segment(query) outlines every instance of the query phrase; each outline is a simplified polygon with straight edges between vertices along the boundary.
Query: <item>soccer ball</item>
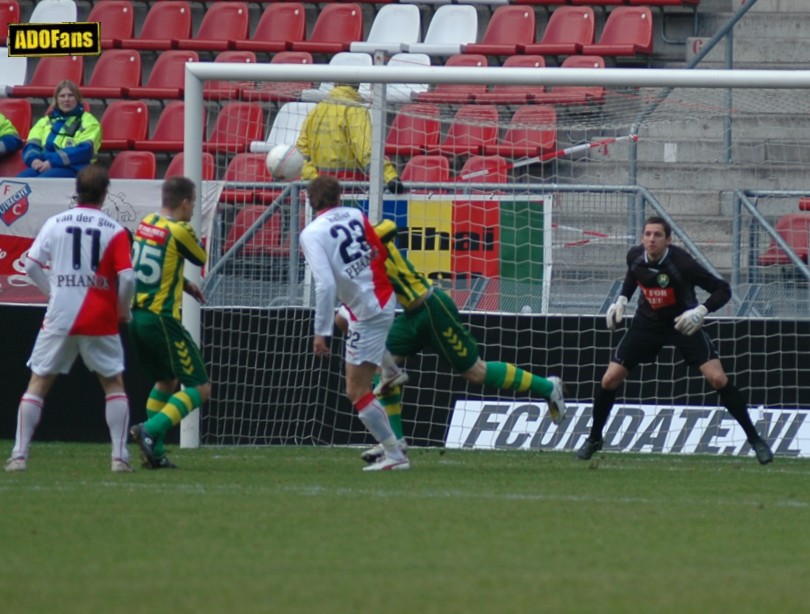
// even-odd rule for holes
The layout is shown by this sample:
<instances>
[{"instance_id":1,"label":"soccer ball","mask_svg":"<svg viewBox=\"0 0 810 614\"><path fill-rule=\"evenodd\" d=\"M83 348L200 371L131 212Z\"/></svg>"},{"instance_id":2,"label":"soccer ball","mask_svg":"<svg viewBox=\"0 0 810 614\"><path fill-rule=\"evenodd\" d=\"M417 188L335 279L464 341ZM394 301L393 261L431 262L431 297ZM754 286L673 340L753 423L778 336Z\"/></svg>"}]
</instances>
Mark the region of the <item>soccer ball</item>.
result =
<instances>
[{"instance_id":1,"label":"soccer ball","mask_svg":"<svg viewBox=\"0 0 810 614\"><path fill-rule=\"evenodd\" d=\"M304 164L304 159L298 148L294 145L280 144L273 147L268 153L266 159L266 165L274 179L288 181L299 178Z\"/></svg>"}]
</instances>

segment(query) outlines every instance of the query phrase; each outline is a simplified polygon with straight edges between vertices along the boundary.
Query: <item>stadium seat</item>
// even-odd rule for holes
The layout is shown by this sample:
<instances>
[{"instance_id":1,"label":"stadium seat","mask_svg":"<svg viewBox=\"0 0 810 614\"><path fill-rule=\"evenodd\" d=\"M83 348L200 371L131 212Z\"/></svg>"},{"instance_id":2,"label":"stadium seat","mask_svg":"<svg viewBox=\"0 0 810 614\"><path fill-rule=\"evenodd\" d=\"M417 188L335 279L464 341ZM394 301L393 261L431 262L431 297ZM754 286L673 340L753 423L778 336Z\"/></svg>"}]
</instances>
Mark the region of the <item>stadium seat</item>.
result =
<instances>
[{"instance_id":1,"label":"stadium seat","mask_svg":"<svg viewBox=\"0 0 810 614\"><path fill-rule=\"evenodd\" d=\"M82 97L91 98L113 99L124 97L129 89L139 86L141 75L141 56L137 50L125 49L108 49L100 55L87 82L81 89Z\"/></svg>"},{"instance_id":2,"label":"stadium seat","mask_svg":"<svg viewBox=\"0 0 810 614\"><path fill-rule=\"evenodd\" d=\"M128 88L126 96L130 98L147 99L178 99L183 97L185 82L185 63L190 62L195 62L199 60L197 52L188 50L168 50L159 54L153 65L146 83L138 87Z\"/></svg>"},{"instance_id":3,"label":"stadium seat","mask_svg":"<svg viewBox=\"0 0 810 614\"><path fill-rule=\"evenodd\" d=\"M281 144L296 144L304 121L311 110L315 107L316 103L297 101L283 104L273 119L273 123L266 139L262 141L255 141L250 144L250 153L267 153L273 146Z\"/></svg>"},{"instance_id":4,"label":"stadium seat","mask_svg":"<svg viewBox=\"0 0 810 614\"><path fill-rule=\"evenodd\" d=\"M162 51L171 49L174 40L187 39L191 36L192 20L192 13L190 3L183 0L164 0L151 4L137 37L121 39L121 47L131 49Z\"/></svg>"},{"instance_id":5,"label":"stadium seat","mask_svg":"<svg viewBox=\"0 0 810 614\"><path fill-rule=\"evenodd\" d=\"M421 15L418 7L414 4L390 4L380 8L375 17L368 35L365 41L356 41L351 43L350 52L364 52L373 54L378 49L390 54L399 52L403 43L417 43L421 36Z\"/></svg>"},{"instance_id":6,"label":"stadium seat","mask_svg":"<svg viewBox=\"0 0 810 614\"><path fill-rule=\"evenodd\" d=\"M227 167L223 178L224 182L245 183L273 183L273 178L265 163L266 155L261 153L238 153L231 160ZM276 190L265 190L254 187L225 187L220 194L220 202L239 205L252 204L269 204L279 196L280 192Z\"/></svg>"},{"instance_id":7,"label":"stadium seat","mask_svg":"<svg viewBox=\"0 0 810 614\"><path fill-rule=\"evenodd\" d=\"M808 251L810 251L810 213L802 213L785 214L776 222L775 229L803 262L808 263ZM759 266L786 265L793 265L788 256L772 239L770 244L766 251L759 256L758 260Z\"/></svg>"},{"instance_id":8,"label":"stadium seat","mask_svg":"<svg viewBox=\"0 0 810 614\"><path fill-rule=\"evenodd\" d=\"M435 154L468 155L482 154L487 146L495 145L498 137L498 111L495 105L464 105L459 108L454 117L443 140L436 147L428 147L428 153Z\"/></svg>"},{"instance_id":9,"label":"stadium seat","mask_svg":"<svg viewBox=\"0 0 810 614\"><path fill-rule=\"evenodd\" d=\"M175 176L184 176L184 153L181 152L173 156L164 174L164 179ZM207 153L202 153L202 180L206 181L215 179L215 160L213 154Z\"/></svg>"},{"instance_id":10,"label":"stadium seat","mask_svg":"<svg viewBox=\"0 0 810 614\"><path fill-rule=\"evenodd\" d=\"M545 92L545 85L517 85L495 84L490 91L474 94L474 102L482 104L516 104L520 105L533 102L536 96L541 95ZM544 68L545 64L544 56L534 55L517 55L508 57L502 67Z\"/></svg>"},{"instance_id":11,"label":"stadium seat","mask_svg":"<svg viewBox=\"0 0 810 614\"><path fill-rule=\"evenodd\" d=\"M259 103L230 101L224 104L218 114L213 128L207 139L203 143L203 150L212 153L235 153L247 151L251 142L261 138L265 127L263 110Z\"/></svg>"},{"instance_id":12,"label":"stadium seat","mask_svg":"<svg viewBox=\"0 0 810 614\"><path fill-rule=\"evenodd\" d=\"M404 43L401 47L402 51L412 53L424 53L428 55L449 56L461 53L462 46L468 44L476 42L478 34L478 14L476 8L471 5L459 5L443 4L434 12L422 43Z\"/></svg>"},{"instance_id":13,"label":"stadium seat","mask_svg":"<svg viewBox=\"0 0 810 614\"><path fill-rule=\"evenodd\" d=\"M27 168L22 158L22 153L20 149L11 155L0 158L0 178L7 177L16 177L21 172Z\"/></svg>"},{"instance_id":14,"label":"stadium seat","mask_svg":"<svg viewBox=\"0 0 810 614\"><path fill-rule=\"evenodd\" d=\"M7 91L16 86L24 86L27 75L28 65L28 57L8 57L8 47L0 47L0 97L8 95Z\"/></svg>"},{"instance_id":15,"label":"stadium seat","mask_svg":"<svg viewBox=\"0 0 810 614\"><path fill-rule=\"evenodd\" d=\"M147 151L137 151L125 150L116 154L109 168L109 175L111 179L155 179L156 175L156 159L154 153Z\"/></svg>"},{"instance_id":16,"label":"stadium seat","mask_svg":"<svg viewBox=\"0 0 810 614\"><path fill-rule=\"evenodd\" d=\"M121 46L121 40L134 37L134 12L133 3L129 0L105 0L94 2L86 20L88 22L96 22L100 23L101 49L108 49Z\"/></svg>"},{"instance_id":17,"label":"stadium seat","mask_svg":"<svg viewBox=\"0 0 810 614\"><path fill-rule=\"evenodd\" d=\"M386 98L387 102L402 103L407 103L412 101L417 95L428 91L428 84L424 83L388 83L386 91ZM387 66L410 67L425 67L431 65L431 59L427 54L401 52L393 55L387 62ZM365 83L360 85L359 92L364 99L371 102L372 98L372 88L370 83Z\"/></svg>"},{"instance_id":18,"label":"stadium seat","mask_svg":"<svg viewBox=\"0 0 810 614\"><path fill-rule=\"evenodd\" d=\"M259 257L263 256L282 257L289 255L289 249L283 242L283 219L280 211L275 211L267 218L262 226L242 247L240 254L246 257ZM223 252L229 251L235 244L268 209L263 205L248 205L240 209L228 233Z\"/></svg>"},{"instance_id":19,"label":"stadium seat","mask_svg":"<svg viewBox=\"0 0 810 614\"><path fill-rule=\"evenodd\" d=\"M140 100L115 100L107 106L100 120L102 131L101 150L122 150L134 148L134 143L146 139L149 122L148 109L146 103Z\"/></svg>"},{"instance_id":20,"label":"stadium seat","mask_svg":"<svg viewBox=\"0 0 810 614\"><path fill-rule=\"evenodd\" d=\"M167 153L182 152L184 148L184 115L185 105L184 101L172 101L165 106L158 117L151 137L135 141L132 149ZM205 138L206 112L203 106L202 115L203 139Z\"/></svg>"},{"instance_id":21,"label":"stadium seat","mask_svg":"<svg viewBox=\"0 0 810 614\"><path fill-rule=\"evenodd\" d=\"M441 82L436 84L433 90L414 94L413 99L418 102L426 102L448 104L462 104L471 102L476 95L486 91L486 84L458 84ZM486 67L488 63L486 56L479 54L459 54L449 57L445 65L446 67Z\"/></svg>"},{"instance_id":22,"label":"stadium seat","mask_svg":"<svg viewBox=\"0 0 810 614\"><path fill-rule=\"evenodd\" d=\"M76 3L72 0L39 0L35 4L32 12L28 20L29 23L52 23L77 22L77 8Z\"/></svg>"},{"instance_id":23,"label":"stadium seat","mask_svg":"<svg viewBox=\"0 0 810 614\"><path fill-rule=\"evenodd\" d=\"M209 4L200 24L199 28L193 37L181 38L173 43L173 48L201 51L223 51L229 49L233 42L246 39L248 35L249 23L249 16L248 5L243 2L228 1L230 2L216 2Z\"/></svg>"},{"instance_id":24,"label":"stadium seat","mask_svg":"<svg viewBox=\"0 0 810 614\"><path fill-rule=\"evenodd\" d=\"M503 5L495 9L487 25L486 30L480 42L467 44L462 46L462 52L467 53L500 56L511 56L518 53L518 45L530 44L534 42L535 32L535 13L531 8L514 5Z\"/></svg>"},{"instance_id":25,"label":"stadium seat","mask_svg":"<svg viewBox=\"0 0 810 614\"><path fill-rule=\"evenodd\" d=\"M15 24L20 22L20 8L17 0L0 0L0 46L6 46L8 27L9 24Z\"/></svg>"},{"instance_id":26,"label":"stadium seat","mask_svg":"<svg viewBox=\"0 0 810 614\"><path fill-rule=\"evenodd\" d=\"M496 155L476 156L468 157L455 179L457 182L476 183L506 183L508 180L508 161L502 156Z\"/></svg>"},{"instance_id":27,"label":"stadium seat","mask_svg":"<svg viewBox=\"0 0 810 614\"><path fill-rule=\"evenodd\" d=\"M207 100L219 100L236 99L240 98L242 88L253 84L252 83L229 81L207 81L204 86L203 91L203 97ZM215 57L215 62L243 63L248 64L256 64L257 60L255 53L251 51L228 50L220 53Z\"/></svg>"},{"instance_id":28,"label":"stadium seat","mask_svg":"<svg viewBox=\"0 0 810 614\"><path fill-rule=\"evenodd\" d=\"M32 110L30 101L25 98L0 98L0 112L14 125L18 132L21 139L25 140L32 125Z\"/></svg>"},{"instance_id":29,"label":"stadium seat","mask_svg":"<svg viewBox=\"0 0 810 614\"><path fill-rule=\"evenodd\" d=\"M403 105L398 111L391 124L385 143L385 154L391 156L412 156L425 153L428 147L438 145L441 131L439 106L432 104L419 104L415 103Z\"/></svg>"},{"instance_id":30,"label":"stadium seat","mask_svg":"<svg viewBox=\"0 0 810 614\"><path fill-rule=\"evenodd\" d=\"M338 52L329 60L329 65L356 66L373 66L373 61L371 55L366 53L346 52ZM317 102L328 96L329 93L335 85L333 82L321 82L318 88L312 89L306 89L301 92L300 99L307 102ZM369 88L368 84L361 84L360 89Z\"/></svg>"},{"instance_id":31,"label":"stadium seat","mask_svg":"<svg viewBox=\"0 0 810 614\"><path fill-rule=\"evenodd\" d=\"M602 104L605 97L605 88L601 86L556 86L544 93L537 94L533 99L534 103L548 104L571 105ZM570 56L563 61L561 68L589 68L596 69L605 68L605 61L601 56L580 55L576 56Z\"/></svg>"},{"instance_id":32,"label":"stadium seat","mask_svg":"<svg viewBox=\"0 0 810 614\"><path fill-rule=\"evenodd\" d=\"M450 168L448 158L442 155L426 155L420 154L412 157L407 161L400 177L403 182L412 183L444 183L450 181ZM418 192L426 190L432 191L434 189L409 185L411 192Z\"/></svg>"},{"instance_id":33,"label":"stadium seat","mask_svg":"<svg viewBox=\"0 0 810 614\"><path fill-rule=\"evenodd\" d=\"M240 91L241 98L246 101L279 102L298 100L302 91L313 87L313 82L286 82L277 81L273 82L257 82L243 85ZM282 51L275 54L270 63L275 64L313 64L312 54L308 52Z\"/></svg>"},{"instance_id":34,"label":"stadium seat","mask_svg":"<svg viewBox=\"0 0 810 614\"><path fill-rule=\"evenodd\" d=\"M526 105L518 108L513 115L503 139L498 143L485 146L484 150L487 155L499 155L509 158L534 157L552 152L556 149L557 117L554 107L545 105Z\"/></svg>"},{"instance_id":35,"label":"stadium seat","mask_svg":"<svg viewBox=\"0 0 810 614\"><path fill-rule=\"evenodd\" d=\"M645 6L623 6L615 9L609 14L597 43L583 45L581 53L587 55L594 55L615 57L620 56L629 57L641 54L651 54L653 50L653 21L651 9Z\"/></svg>"},{"instance_id":36,"label":"stadium seat","mask_svg":"<svg viewBox=\"0 0 810 614\"><path fill-rule=\"evenodd\" d=\"M13 97L28 97L51 98L57 84L64 80L69 80L81 85L82 81L84 63L83 56L51 56L39 58L29 83L25 85L12 86L8 94Z\"/></svg>"},{"instance_id":37,"label":"stadium seat","mask_svg":"<svg viewBox=\"0 0 810 614\"><path fill-rule=\"evenodd\" d=\"M592 43L594 39L595 29L594 9L590 7L561 6L552 13L540 39L537 43L519 45L519 52L525 54L533 54L549 56L570 55L581 53L583 45Z\"/></svg>"},{"instance_id":38,"label":"stadium seat","mask_svg":"<svg viewBox=\"0 0 810 614\"><path fill-rule=\"evenodd\" d=\"M336 3L334 4L326 4L318 14L309 38L303 41L295 41L290 43L290 49L296 51L305 51L315 54L334 54L344 51L348 51L352 42L363 40L363 21L362 10L359 4L351 3Z\"/></svg>"},{"instance_id":39,"label":"stadium seat","mask_svg":"<svg viewBox=\"0 0 810 614\"><path fill-rule=\"evenodd\" d=\"M700 2L700 0L626 0L625 4L641 6L655 6L659 7L670 6L697 6Z\"/></svg>"},{"instance_id":40,"label":"stadium seat","mask_svg":"<svg viewBox=\"0 0 810 614\"><path fill-rule=\"evenodd\" d=\"M613 6L617 6L627 4L626 0L570 0L570 4L575 5L602 6L600 7Z\"/></svg>"},{"instance_id":41,"label":"stadium seat","mask_svg":"<svg viewBox=\"0 0 810 614\"><path fill-rule=\"evenodd\" d=\"M513 0L514 4L522 5L545 6L545 7L552 6L557 6L567 4L569 0Z\"/></svg>"},{"instance_id":42,"label":"stadium seat","mask_svg":"<svg viewBox=\"0 0 810 614\"><path fill-rule=\"evenodd\" d=\"M263 11L252 37L250 39L233 41L231 48L238 50L248 50L256 52L273 53L288 50L291 43L303 41L306 33L306 16L304 4L293 2L280 2L271 4Z\"/></svg>"}]
</instances>

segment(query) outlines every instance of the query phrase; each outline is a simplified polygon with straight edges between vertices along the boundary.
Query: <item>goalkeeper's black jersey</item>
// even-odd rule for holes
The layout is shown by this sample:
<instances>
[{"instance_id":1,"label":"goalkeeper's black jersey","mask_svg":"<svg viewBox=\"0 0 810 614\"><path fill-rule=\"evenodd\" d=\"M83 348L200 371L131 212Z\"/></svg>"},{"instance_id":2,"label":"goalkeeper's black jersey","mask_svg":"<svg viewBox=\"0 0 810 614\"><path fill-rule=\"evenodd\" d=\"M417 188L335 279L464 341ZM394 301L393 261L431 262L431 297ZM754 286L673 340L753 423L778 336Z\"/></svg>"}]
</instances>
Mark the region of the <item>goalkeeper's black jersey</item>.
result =
<instances>
[{"instance_id":1,"label":"goalkeeper's black jersey","mask_svg":"<svg viewBox=\"0 0 810 614\"><path fill-rule=\"evenodd\" d=\"M685 250L676 246L670 245L662 258L656 262L648 262L643 245L632 247L628 252L626 259L628 268L620 294L630 299L638 286L641 292L636 314L657 321L670 321L685 311L698 305L694 288L699 287L711 294L704 304L710 313L718 310L731 299L731 286L724 280L715 276L699 263Z\"/></svg>"}]
</instances>

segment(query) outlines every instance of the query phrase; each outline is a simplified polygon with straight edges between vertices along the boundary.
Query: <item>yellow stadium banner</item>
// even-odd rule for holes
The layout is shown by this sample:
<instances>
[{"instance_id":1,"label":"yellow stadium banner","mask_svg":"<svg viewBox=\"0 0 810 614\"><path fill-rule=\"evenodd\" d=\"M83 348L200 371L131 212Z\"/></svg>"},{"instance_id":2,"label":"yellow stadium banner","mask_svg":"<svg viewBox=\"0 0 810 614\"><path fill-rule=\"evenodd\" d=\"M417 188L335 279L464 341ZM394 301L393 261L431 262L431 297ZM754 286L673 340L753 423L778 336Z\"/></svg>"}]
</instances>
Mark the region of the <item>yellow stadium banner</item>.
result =
<instances>
[{"instance_id":1,"label":"yellow stadium banner","mask_svg":"<svg viewBox=\"0 0 810 614\"><path fill-rule=\"evenodd\" d=\"M17 23L8 25L8 57L33 57L79 55L99 55L101 51L100 26L99 22L68 22L64 23Z\"/></svg>"}]
</instances>

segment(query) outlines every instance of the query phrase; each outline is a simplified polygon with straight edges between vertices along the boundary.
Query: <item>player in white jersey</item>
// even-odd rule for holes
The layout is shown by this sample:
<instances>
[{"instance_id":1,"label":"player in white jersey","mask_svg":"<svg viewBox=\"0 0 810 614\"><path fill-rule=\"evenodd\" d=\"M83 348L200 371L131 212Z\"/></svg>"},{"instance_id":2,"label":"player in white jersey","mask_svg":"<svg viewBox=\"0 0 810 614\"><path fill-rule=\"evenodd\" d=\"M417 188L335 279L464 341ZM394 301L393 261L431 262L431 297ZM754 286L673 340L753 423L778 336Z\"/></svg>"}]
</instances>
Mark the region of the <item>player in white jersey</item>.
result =
<instances>
[{"instance_id":1,"label":"player in white jersey","mask_svg":"<svg viewBox=\"0 0 810 614\"><path fill-rule=\"evenodd\" d=\"M45 317L28 363L33 373L19 406L15 445L5 471L22 471L26 469L30 442L41 415L45 397L59 374L68 373L77 356L81 356L87 368L96 373L105 393L107 421L112 441L112 472L132 472L126 445L129 420L129 406L123 383L124 353L119 333L119 322L128 321L135 283L130 254L131 244L126 230L101 210L109 189L109 177L105 168L90 164L79 172L76 179L77 207L51 217L46 221L28 252L26 270L30 278L49 299Z\"/></svg>"},{"instance_id":2,"label":"player in white jersey","mask_svg":"<svg viewBox=\"0 0 810 614\"><path fill-rule=\"evenodd\" d=\"M363 468L368 471L410 469L409 461L391 430L386 413L372 392L372 380L385 352L385 341L394 316L396 300L392 286L386 275L384 262L387 252L365 215L360 210L340 206L341 186L335 178L323 175L311 181L307 189L310 203L317 217L301 232L300 244L315 281L316 301L313 350L317 356L326 356L330 353L328 339L332 334L336 302L340 300L348 309L351 315L346 340L345 369L346 393L366 428L383 447L386 453L379 461Z\"/></svg>"}]
</instances>

